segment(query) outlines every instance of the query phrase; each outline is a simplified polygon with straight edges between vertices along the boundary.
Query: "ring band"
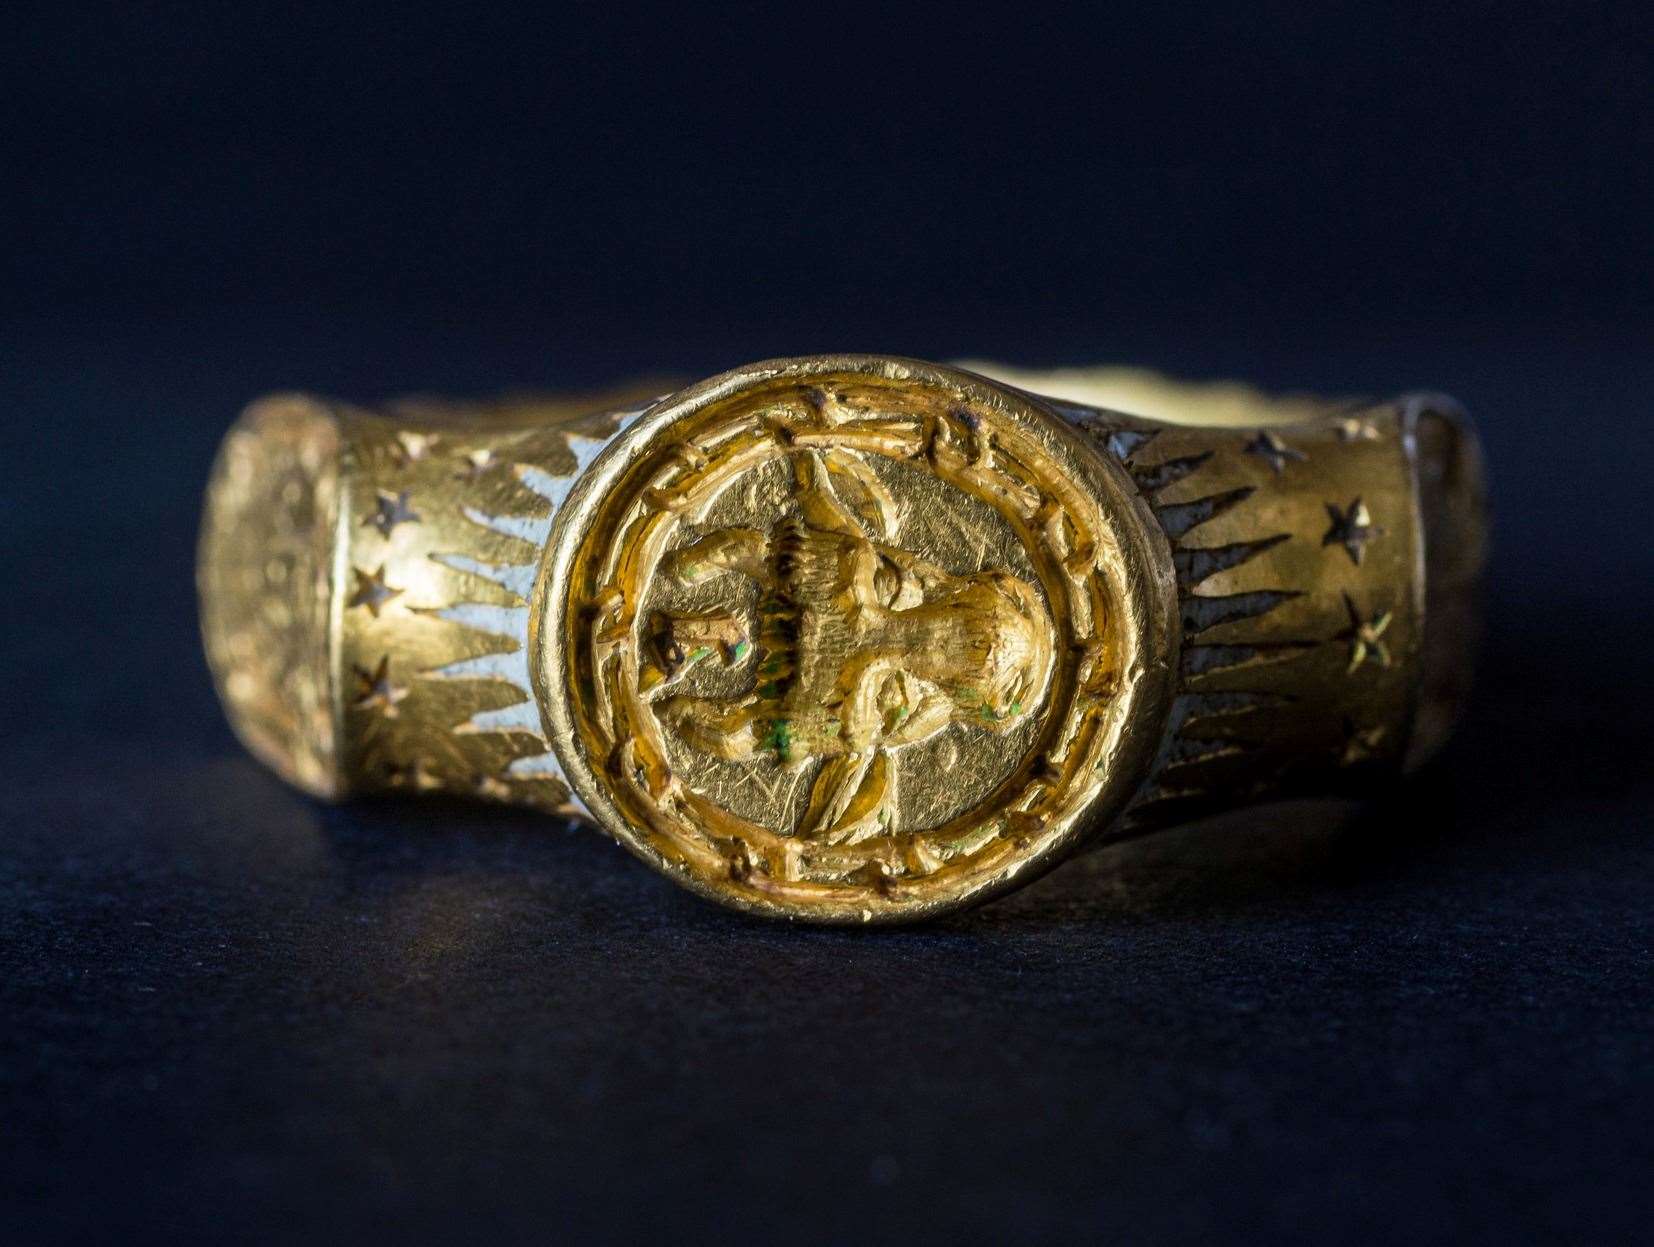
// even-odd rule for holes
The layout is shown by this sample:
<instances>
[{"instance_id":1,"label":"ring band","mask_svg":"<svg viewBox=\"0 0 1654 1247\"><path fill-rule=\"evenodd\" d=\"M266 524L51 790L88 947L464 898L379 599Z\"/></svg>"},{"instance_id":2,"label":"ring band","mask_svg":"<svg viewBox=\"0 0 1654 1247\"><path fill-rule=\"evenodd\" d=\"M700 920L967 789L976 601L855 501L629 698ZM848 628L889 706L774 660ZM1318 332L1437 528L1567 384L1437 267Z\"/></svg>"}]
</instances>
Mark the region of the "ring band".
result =
<instances>
[{"instance_id":1,"label":"ring band","mask_svg":"<svg viewBox=\"0 0 1654 1247\"><path fill-rule=\"evenodd\" d=\"M249 749L291 783L322 798L393 789L461 793L580 815L698 894L753 913L822 922L901 922L958 909L1029 881L1071 852L1220 808L1284 796L1368 791L1415 766L1444 743L1468 691L1486 527L1479 444L1459 407L1435 394L1375 402L1267 398L1240 387L1192 387L1116 370L1037 375L872 356L820 356L759 363L662 396L659 385L589 401L530 398L474 406L410 400L377 412L295 395L255 402L225 438L208 489L197 572L206 652L231 723Z\"/></svg>"}]
</instances>

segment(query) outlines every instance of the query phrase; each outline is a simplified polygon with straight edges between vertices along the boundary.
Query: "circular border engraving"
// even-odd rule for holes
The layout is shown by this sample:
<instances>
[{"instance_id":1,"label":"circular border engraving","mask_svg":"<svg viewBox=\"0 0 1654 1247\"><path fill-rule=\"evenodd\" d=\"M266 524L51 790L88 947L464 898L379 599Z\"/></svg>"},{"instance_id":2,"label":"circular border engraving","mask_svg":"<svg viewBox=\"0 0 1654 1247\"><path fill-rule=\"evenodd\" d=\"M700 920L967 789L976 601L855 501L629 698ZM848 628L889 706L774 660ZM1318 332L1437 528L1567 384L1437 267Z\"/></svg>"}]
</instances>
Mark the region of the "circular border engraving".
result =
<instances>
[{"instance_id":1,"label":"circular border engraving","mask_svg":"<svg viewBox=\"0 0 1654 1247\"><path fill-rule=\"evenodd\" d=\"M638 855L705 896L751 912L829 922L901 921L948 911L985 898L1054 865L1085 831L1117 815L1146 775L1166 723L1176 645L1173 572L1150 516L1123 472L1036 401L969 374L907 360L854 356L782 361L741 369L673 396L616 438L559 511L536 589L530 636L536 686L549 732L575 791L602 825ZM1036 666L1042 684L1015 712L1038 725L983 799L934 826L906 827L895 817L841 840L813 838L737 815L673 768L652 686L662 677L650 657L645 597L681 530L736 477L778 457L821 463L823 454L910 464L993 509L1020 541L1037 576L1050 643ZM959 765L972 765L965 738Z\"/></svg>"}]
</instances>

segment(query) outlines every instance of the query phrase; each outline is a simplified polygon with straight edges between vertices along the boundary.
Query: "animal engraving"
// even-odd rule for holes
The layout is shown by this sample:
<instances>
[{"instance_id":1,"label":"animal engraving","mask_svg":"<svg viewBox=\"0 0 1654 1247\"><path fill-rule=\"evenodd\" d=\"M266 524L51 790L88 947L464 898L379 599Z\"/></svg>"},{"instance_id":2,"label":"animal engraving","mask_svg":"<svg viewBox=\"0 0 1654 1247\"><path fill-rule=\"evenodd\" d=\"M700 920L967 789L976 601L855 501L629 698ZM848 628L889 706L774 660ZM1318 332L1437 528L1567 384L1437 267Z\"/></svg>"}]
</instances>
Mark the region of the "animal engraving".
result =
<instances>
[{"instance_id":1,"label":"animal engraving","mask_svg":"<svg viewBox=\"0 0 1654 1247\"><path fill-rule=\"evenodd\" d=\"M758 603L751 626L734 612L651 616L647 631L653 663L646 675L660 720L693 748L727 760L751 759L769 751L790 766L821 760L798 834L832 844L851 844L882 833L889 821L896 791L892 752L960 724L965 731L1003 732L1036 710L1052 677L1055 629L1042 597L1029 582L999 570L959 576L918 558L895 544L899 518L894 501L869 466L850 450L803 449L791 454L793 512L769 531L735 527L716 530L666 556L661 573L686 586L725 576L747 577L759 587ZM676 690L697 664L710 660L754 666L751 688L735 697L714 698Z\"/></svg>"}]
</instances>

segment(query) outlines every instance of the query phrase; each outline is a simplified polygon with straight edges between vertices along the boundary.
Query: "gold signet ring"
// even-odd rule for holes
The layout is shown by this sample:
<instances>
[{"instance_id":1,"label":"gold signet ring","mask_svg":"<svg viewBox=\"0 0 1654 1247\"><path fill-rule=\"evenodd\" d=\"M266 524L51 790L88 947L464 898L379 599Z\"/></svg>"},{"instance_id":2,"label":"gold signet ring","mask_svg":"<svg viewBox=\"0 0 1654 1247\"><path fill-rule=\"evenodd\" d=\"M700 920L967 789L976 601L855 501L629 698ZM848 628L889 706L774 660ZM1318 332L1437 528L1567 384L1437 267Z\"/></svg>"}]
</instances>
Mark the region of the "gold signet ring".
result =
<instances>
[{"instance_id":1,"label":"gold signet ring","mask_svg":"<svg viewBox=\"0 0 1654 1247\"><path fill-rule=\"evenodd\" d=\"M530 398L471 406L410 400L377 412L292 394L256 401L226 436L208 488L198 570L205 646L227 714L246 747L290 782L322 798L389 790L456 792L579 816L700 895L756 914L832 923L900 922L960 909L1030 881L1072 852L1215 809L1284 796L1369 791L1418 764L1444 742L1466 693L1485 530L1479 448L1464 414L1440 395L1374 402L1268 398L1238 386L1186 386L1116 369L1043 375L848 354L757 363L669 393L586 401Z\"/></svg>"}]
</instances>

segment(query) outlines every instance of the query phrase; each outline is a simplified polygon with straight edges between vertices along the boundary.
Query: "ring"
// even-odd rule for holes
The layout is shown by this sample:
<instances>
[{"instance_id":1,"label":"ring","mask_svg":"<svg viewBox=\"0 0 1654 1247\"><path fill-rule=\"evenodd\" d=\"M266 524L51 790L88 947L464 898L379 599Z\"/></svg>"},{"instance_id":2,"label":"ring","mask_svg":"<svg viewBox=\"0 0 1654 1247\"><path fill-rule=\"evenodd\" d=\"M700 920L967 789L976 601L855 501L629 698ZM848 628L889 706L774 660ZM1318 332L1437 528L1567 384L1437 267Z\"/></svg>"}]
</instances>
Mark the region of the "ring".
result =
<instances>
[{"instance_id":1,"label":"ring","mask_svg":"<svg viewBox=\"0 0 1654 1247\"><path fill-rule=\"evenodd\" d=\"M1415 767L1444 743L1468 692L1486 528L1480 452L1471 424L1452 400L1423 393L1385 402L1267 397L1240 386L1189 386L1119 369L1029 375L987 365L948 367L887 356L839 355L757 363L661 396L657 387L594 400L528 397L472 406L412 399L375 411L293 394L256 401L225 437L208 486L197 570L205 650L230 722L249 750L292 784L323 798L396 790L466 794L580 816L695 893L754 914L826 923L903 922L961 909L1031 881L1072 853L1226 807L1298 795L1369 793Z\"/></svg>"}]
</instances>

